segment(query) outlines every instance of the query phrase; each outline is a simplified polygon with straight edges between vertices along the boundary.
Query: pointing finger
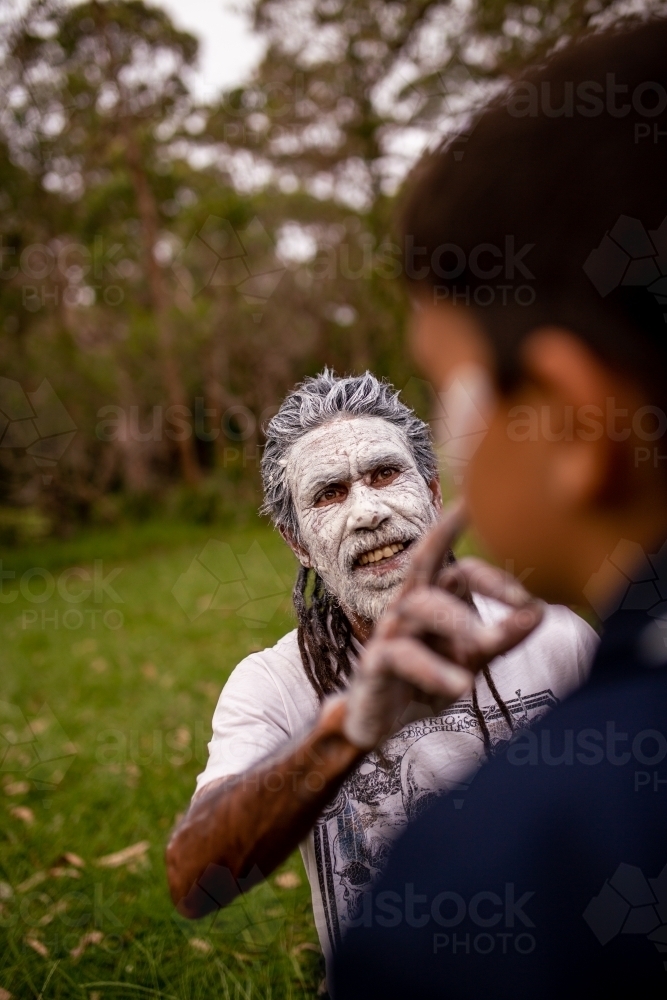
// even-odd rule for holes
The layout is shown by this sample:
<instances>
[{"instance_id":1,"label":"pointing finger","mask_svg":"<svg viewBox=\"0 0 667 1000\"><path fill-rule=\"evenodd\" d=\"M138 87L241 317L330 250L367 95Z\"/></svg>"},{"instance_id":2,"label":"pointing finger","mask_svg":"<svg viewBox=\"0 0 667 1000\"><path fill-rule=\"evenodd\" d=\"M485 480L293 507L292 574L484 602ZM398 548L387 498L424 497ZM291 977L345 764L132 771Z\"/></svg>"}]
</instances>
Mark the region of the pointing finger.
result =
<instances>
[{"instance_id":1,"label":"pointing finger","mask_svg":"<svg viewBox=\"0 0 667 1000\"><path fill-rule=\"evenodd\" d=\"M510 574L476 557L464 557L455 564L444 569L438 576L438 586L462 598L473 592L479 593L515 607L522 607L530 603L533 599L532 595Z\"/></svg>"},{"instance_id":2,"label":"pointing finger","mask_svg":"<svg viewBox=\"0 0 667 1000\"><path fill-rule=\"evenodd\" d=\"M459 499L449 504L438 522L418 544L415 548L402 592L406 592L416 587L431 584L442 565L456 538L465 524L465 517L463 501Z\"/></svg>"}]
</instances>

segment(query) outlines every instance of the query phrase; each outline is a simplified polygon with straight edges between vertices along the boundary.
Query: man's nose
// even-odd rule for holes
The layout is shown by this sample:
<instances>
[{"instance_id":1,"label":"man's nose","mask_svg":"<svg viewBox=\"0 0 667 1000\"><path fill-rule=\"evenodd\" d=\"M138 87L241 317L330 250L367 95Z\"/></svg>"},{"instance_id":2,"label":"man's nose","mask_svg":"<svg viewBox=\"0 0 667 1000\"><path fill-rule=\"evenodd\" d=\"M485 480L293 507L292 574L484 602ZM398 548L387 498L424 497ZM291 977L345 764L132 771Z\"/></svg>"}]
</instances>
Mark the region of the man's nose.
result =
<instances>
[{"instance_id":1,"label":"man's nose","mask_svg":"<svg viewBox=\"0 0 667 1000\"><path fill-rule=\"evenodd\" d=\"M363 484L356 484L352 489L352 501L347 522L348 532L359 530L374 530L391 517L392 511L383 501L376 490Z\"/></svg>"}]
</instances>

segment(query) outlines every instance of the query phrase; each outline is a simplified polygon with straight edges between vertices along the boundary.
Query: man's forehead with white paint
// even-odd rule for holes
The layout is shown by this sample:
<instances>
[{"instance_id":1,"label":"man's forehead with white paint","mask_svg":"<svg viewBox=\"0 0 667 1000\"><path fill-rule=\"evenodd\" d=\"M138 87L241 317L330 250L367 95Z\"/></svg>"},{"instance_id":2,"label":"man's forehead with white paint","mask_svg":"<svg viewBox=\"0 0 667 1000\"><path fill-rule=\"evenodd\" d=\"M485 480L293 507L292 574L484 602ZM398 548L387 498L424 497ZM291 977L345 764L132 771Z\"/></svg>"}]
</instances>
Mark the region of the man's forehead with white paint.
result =
<instances>
[{"instance_id":1,"label":"man's forehead with white paint","mask_svg":"<svg viewBox=\"0 0 667 1000\"><path fill-rule=\"evenodd\" d=\"M287 476L293 497L306 503L313 499L317 490L333 482L357 480L383 464L393 464L405 469L415 466L414 458L401 430L380 417L363 416L350 418L337 418L310 431L297 440L290 450L287 463Z\"/></svg>"}]
</instances>

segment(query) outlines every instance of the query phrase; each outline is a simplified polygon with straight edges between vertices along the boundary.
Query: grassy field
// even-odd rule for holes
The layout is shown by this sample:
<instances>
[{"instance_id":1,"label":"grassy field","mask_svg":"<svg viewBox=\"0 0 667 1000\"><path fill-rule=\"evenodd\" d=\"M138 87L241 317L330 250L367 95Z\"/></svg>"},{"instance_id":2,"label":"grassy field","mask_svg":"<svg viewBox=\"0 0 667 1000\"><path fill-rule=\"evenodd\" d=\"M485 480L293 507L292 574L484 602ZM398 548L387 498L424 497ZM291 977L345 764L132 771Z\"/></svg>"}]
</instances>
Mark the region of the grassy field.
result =
<instances>
[{"instance_id":1,"label":"grassy field","mask_svg":"<svg viewBox=\"0 0 667 1000\"><path fill-rule=\"evenodd\" d=\"M252 1000L315 996L323 974L305 873L297 853L267 882L213 918L194 924L175 919L166 889L163 852L168 833L193 791L195 777L204 765L213 707L229 672L242 657L273 642L293 626L289 595L295 570L294 562L275 532L251 520L244 525L208 527L152 522L3 553L0 615L2 658L0 689L0 998L37 998L216 998Z\"/></svg>"}]
</instances>

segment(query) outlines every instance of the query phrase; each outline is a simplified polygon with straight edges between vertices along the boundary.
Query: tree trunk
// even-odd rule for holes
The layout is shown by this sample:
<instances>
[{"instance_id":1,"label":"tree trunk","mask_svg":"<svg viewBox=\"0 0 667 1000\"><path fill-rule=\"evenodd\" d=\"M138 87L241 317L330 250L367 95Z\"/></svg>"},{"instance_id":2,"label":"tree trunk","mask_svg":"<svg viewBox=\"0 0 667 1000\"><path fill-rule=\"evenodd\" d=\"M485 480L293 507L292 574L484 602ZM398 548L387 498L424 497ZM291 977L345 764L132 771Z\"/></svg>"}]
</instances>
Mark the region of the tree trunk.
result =
<instances>
[{"instance_id":1,"label":"tree trunk","mask_svg":"<svg viewBox=\"0 0 667 1000\"><path fill-rule=\"evenodd\" d=\"M159 229L157 205L142 164L139 149L131 132L128 128L125 133L127 154L142 231L146 272L151 302L157 326L157 341L161 359L164 383L170 405L187 406L187 398L183 381L173 353L173 333L169 308L169 298L164 277L154 254ZM201 473L194 445L194 438L192 433L184 439L180 435L177 444L182 475L186 483L193 484L200 479Z\"/></svg>"}]
</instances>

